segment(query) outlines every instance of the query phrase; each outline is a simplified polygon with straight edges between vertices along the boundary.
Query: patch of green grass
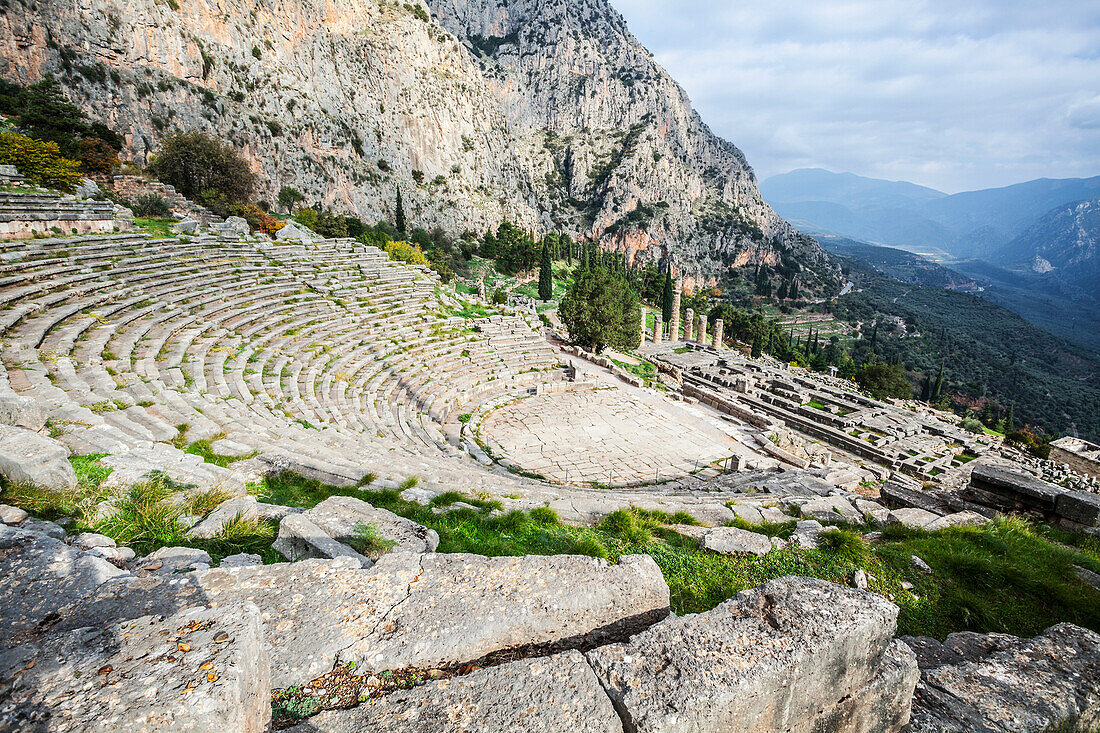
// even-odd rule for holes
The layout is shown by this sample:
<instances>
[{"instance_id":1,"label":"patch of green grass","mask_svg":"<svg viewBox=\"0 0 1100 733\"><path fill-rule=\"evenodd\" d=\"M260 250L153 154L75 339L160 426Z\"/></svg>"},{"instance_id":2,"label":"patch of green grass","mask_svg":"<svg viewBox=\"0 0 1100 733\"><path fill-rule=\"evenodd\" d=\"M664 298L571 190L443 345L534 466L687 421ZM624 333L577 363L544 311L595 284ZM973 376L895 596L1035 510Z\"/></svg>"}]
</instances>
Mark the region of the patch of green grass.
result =
<instances>
[{"instance_id":1,"label":"patch of green grass","mask_svg":"<svg viewBox=\"0 0 1100 733\"><path fill-rule=\"evenodd\" d=\"M191 442L184 450L186 453L199 456L206 462L224 468L235 462L258 455L255 451L249 454L241 456L233 456L216 453L212 447L212 443L225 436L216 436L212 438Z\"/></svg>"},{"instance_id":2,"label":"patch of green grass","mask_svg":"<svg viewBox=\"0 0 1100 733\"><path fill-rule=\"evenodd\" d=\"M350 543L351 547L361 554L376 560L383 554L397 546L397 542L382 536L375 525L359 521L355 528L355 537Z\"/></svg>"},{"instance_id":3,"label":"patch of green grass","mask_svg":"<svg viewBox=\"0 0 1100 733\"><path fill-rule=\"evenodd\" d=\"M415 476L410 476L403 481L399 486L399 490L402 491L416 487L419 483L419 478Z\"/></svg>"},{"instance_id":4,"label":"patch of green grass","mask_svg":"<svg viewBox=\"0 0 1100 733\"><path fill-rule=\"evenodd\" d=\"M134 224L136 228L141 229L158 238L174 237L170 230L176 223L175 219L161 218L145 218L135 217Z\"/></svg>"}]
</instances>

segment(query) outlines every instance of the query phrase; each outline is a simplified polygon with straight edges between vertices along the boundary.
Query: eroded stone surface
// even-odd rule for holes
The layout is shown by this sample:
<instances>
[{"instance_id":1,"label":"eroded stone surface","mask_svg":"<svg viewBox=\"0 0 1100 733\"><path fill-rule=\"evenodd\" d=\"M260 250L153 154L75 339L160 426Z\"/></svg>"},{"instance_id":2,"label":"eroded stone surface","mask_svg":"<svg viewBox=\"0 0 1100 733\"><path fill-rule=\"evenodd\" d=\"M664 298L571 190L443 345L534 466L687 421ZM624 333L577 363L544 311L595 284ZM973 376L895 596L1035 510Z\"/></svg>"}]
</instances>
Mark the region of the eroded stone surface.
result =
<instances>
[{"instance_id":1,"label":"eroded stone surface","mask_svg":"<svg viewBox=\"0 0 1100 733\"><path fill-rule=\"evenodd\" d=\"M76 487L75 471L68 460L69 450L61 443L51 438L22 428L0 424L0 473L8 482L27 483L47 489L71 489Z\"/></svg>"},{"instance_id":2,"label":"eroded stone surface","mask_svg":"<svg viewBox=\"0 0 1100 733\"><path fill-rule=\"evenodd\" d=\"M718 527L708 531L703 536L700 544L702 548L725 555L748 554L759 556L763 556L773 548L769 536L733 527Z\"/></svg>"},{"instance_id":3,"label":"eroded stone surface","mask_svg":"<svg viewBox=\"0 0 1100 733\"><path fill-rule=\"evenodd\" d=\"M331 669L334 660L356 663L356 669L375 670L442 666L475 660L493 652L518 647L562 642L594 633L613 633L662 618L669 609L669 591L655 562L648 556L624 556L616 566L590 557L567 556L485 557L475 555L390 553L368 570L345 558L204 571L172 576L130 577L106 584L58 626L72 628L154 613L169 614L191 605L221 605L248 599L260 608L265 625L265 644L271 659L274 687L303 683Z\"/></svg>"},{"instance_id":4,"label":"eroded stone surface","mask_svg":"<svg viewBox=\"0 0 1100 733\"><path fill-rule=\"evenodd\" d=\"M574 650L547 657L521 660L474 672L465 676L431 683L406 692L395 693L348 710L322 713L291 729L295 733L365 733L379 731L398 733L524 733L568 731L579 733L622 733L622 723L583 655Z\"/></svg>"},{"instance_id":5,"label":"eroded stone surface","mask_svg":"<svg viewBox=\"0 0 1100 733\"><path fill-rule=\"evenodd\" d=\"M360 539L361 527L371 528L382 540L395 543L391 550L419 553L434 552L439 543L439 537L436 532L387 510L375 507L354 497L334 496L326 499L301 515L338 542L353 545ZM387 549L379 548L362 553L376 561Z\"/></svg>"},{"instance_id":6,"label":"eroded stone surface","mask_svg":"<svg viewBox=\"0 0 1100 733\"><path fill-rule=\"evenodd\" d=\"M104 558L80 550L41 533L0 525L0 610L0 649L8 648L33 638L66 614L78 603L92 594L103 583L125 573Z\"/></svg>"},{"instance_id":7,"label":"eroded stone surface","mask_svg":"<svg viewBox=\"0 0 1100 733\"><path fill-rule=\"evenodd\" d=\"M738 594L709 612L669 619L633 637L628 643L607 645L586 655L630 728L639 731L810 730L819 713L841 704L845 698L865 690L884 674L883 660L895 628L898 608L881 597L813 579L788 576ZM884 697L862 703L863 708L894 705L893 717L904 723L909 690L884 690ZM915 681L912 655L898 662L910 670L892 675L898 679Z\"/></svg>"},{"instance_id":8,"label":"eroded stone surface","mask_svg":"<svg viewBox=\"0 0 1100 733\"><path fill-rule=\"evenodd\" d=\"M258 608L247 602L213 610L201 608L188 609L167 618L150 616L100 627L86 627L52 635L0 654L0 727L47 732L100 730L141 732L159 730L204 732L217 730L263 733L270 718L270 678L268 662L262 648L263 629Z\"/></svg>"},{"instance_id":9,"label":"eroded stone surface","mask_svg":"<svg viewBox=\"0 0 1100 733\"><path fill-rule=\"evenodd\" d=\"M1064 622L1052 627L1033 639L996 638L989 653L981 655L981 648L962 655L963 661L925 669L917 687L912 712L912 731L977 731L988 732L1056 730L1091 731L1100 726L1100 634Z\"/></svg>"}]
</instances>

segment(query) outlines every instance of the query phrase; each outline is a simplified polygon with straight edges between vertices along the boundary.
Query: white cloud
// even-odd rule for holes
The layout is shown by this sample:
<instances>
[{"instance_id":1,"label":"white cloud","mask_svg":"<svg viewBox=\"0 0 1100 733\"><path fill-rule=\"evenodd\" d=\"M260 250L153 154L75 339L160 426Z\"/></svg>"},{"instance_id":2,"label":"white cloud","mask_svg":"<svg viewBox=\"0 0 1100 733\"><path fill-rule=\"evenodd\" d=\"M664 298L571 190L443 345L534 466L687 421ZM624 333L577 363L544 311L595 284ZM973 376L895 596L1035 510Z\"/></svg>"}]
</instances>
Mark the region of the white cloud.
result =
<instances>
[{"instance_id":1,"label":"white cloud","mask_svg":"<svg viewBox=\"0 0 1100 733\"><path fill-rule=\"evenodd\" d=\"M1013 0L749 0L731 5L728 1L612 0L635 34L685 88L712 129L741 147L762 178L797 167L816 166L920 183L949 191L1003 185L1038 177L1092 176L1100 172L1100 3L1060 0L1039 3Z\"/></svg>"}]
</instances>

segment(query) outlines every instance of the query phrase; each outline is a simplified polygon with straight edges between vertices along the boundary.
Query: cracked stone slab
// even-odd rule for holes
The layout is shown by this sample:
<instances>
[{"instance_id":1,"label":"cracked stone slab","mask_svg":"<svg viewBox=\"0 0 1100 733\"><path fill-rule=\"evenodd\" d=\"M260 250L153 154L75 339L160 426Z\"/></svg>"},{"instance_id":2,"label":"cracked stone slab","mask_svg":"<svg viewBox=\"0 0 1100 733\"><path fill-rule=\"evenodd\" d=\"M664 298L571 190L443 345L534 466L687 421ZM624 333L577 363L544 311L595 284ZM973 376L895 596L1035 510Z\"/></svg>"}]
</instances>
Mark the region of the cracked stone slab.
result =
<instances>
[{"instance_id":1,"label":"cracked stone slab","mask_svg":"<svg viewBox=\"0 0 1100 733\"><path fill-rule=\"evenodd\" d=\"M0 473L7 481L30 484L47 489L74 489L77 484L75 472L68 459L69 451L61 442L41 434L17 427L0 424Z\"/></svg>"},{"instance_id":2,"label":"cracked stone slab","mask_svg":"<svg viewBox=\"0 0 1100 733\"><path fill-rule=\"evenodd\" d=\"M629 729L640 732L742 730L767 731L812 730L816 717L870 686L884 673L883 660L895 631L898 608L882 597L814 579L788 576L740 593L708 612L670 618L631 638L628 643L606 645L586 654ZM889 700L903 699L907 710L911 689L900 696L894 691ZM864 706L888 704L888 699L860 703ZM914 671L917 664L910 653L905 662ZM899 719L906 717L906 709L894 710ZM902 676L915 682L912 671Z\"/></svg>"},{"instance_id":3,"label":"cracked stone slab","mask_svg":"<svg viewBox=\"0 0 1100 733\"><path fill-rule=\"evenodd\" d=\"M1045 730L1090 731L1100 727L1100 634L1068 623L1063 623L1049 628L1037 637L1026 639L997 635L988 645L967 638L962 661L924 670L914 698L911 728L914 733L935 731L997 733Z\"/></svg>"},{"instance_id":4,"label":"cracked stone slab","mask_svg":"<svg viewBox=\"0 0 1100 733\"><path fill-rule=\"evenodd\" d=\"M495 652L534 645L570 644L580 639L598 640L652 624L669 613L669 590L655 562L648 556L624 556L617 565L584 556L487 557L463 554L414 554L387 553L369 570L348 558L202 571L180 575L132 577L106 584L58 625L58 630L153 613L169 614L192 605L221 605L247 599L260 607L265 626L265 646L271 658L274 687L301 684L331 669L335 660L354 663L365 671L446 666L477 660Z\"/></svg>"},{"instance_id":5,"label":"cracked stone slab","mask_svg":"<svg viewBox=\"0 0 1100 733\"><path fill-rule=\"evenodd\" d=\"M0 654L0 729L45 733L94 729L127 732L232 730L244 733L263 733L270 719L270 670L262 649L263 629L258 608L246 602L218 609L192 608L168 617L149 616L98 627L86 627L51 635Z\"/></svg>"},{"instance_id":6,"label":"cracked stone slab","mask_svg":"<svg viewBox=\"0 0 1100 733\"><path fill-rule=\"evenodd\" d=\"M41 533L0 525L0 602L0 649L8 648L38 635L54 621L62 617L106 581L127 574L102 557L82 551Z\"/></svg>"},{"instance_id":7,"label":"cracked stone slab","mask_svg":"<svg viewBox=\"0 0 1100 733\"><path fill-rule=\"evenodd\" d=\"M406 692L394 693L347 710L324 712L291 729L291 733L474 733L549 733L559 731L579 733L622 733L622 722L581 652L567 651L553 656L520 660L474 672L468 675L429 683Z\"/></svg>"}]
</instances>

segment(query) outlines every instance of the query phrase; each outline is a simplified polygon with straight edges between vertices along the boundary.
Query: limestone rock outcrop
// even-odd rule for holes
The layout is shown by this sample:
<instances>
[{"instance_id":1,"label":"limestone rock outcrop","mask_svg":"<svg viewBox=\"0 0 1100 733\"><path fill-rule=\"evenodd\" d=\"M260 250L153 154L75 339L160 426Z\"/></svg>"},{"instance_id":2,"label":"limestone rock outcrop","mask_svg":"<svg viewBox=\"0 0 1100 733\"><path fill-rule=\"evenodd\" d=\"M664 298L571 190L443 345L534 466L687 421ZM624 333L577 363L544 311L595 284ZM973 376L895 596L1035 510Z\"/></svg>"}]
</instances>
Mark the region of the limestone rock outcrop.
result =
<instances>
[{"instance_id":1,"label":"limestone rock outcrop","mask_svg":"<svg viewBox=\"0 0 1100 733\"><path fill-rule=\"evenodd\" d=\"M270 719L270 669L262 648L263 626L258 608L248 602L217 609L191 608L166 618L153 616L55 634L0 654L0 729L47 732L97 729L135 733L153 730L198 731L230 730L242 733L263 733Z\"/></svg>"},{"instance_id":2,"label":"limestone rock outcrop","mask_svg":"<svg viewBox=\"0 0 1100 733\"><path fill-rule=\"evenodd\" d=\"M899 642L892 642L898 608L881 597L813 579L788 576L738 594L709 612L668 619L631 638L628 643L607 645L586 655L631 731L813 730L899 731L908 721L910 697L918 676L915 655ZM834 721L836 728L820 724L824 720Z\"/></svg>"},{"instance_id":3,"label":"limestone rock outcrop","mask_svg":"<svg viewBox=\"0 0 1100 733\"><path fill-rule=\"evenodd\" d=\"M1028 640L1002 634L951 634L942 644L930 638L905 639L918 650L922 676L913 701L911 731L915 733L979 731L983 733L999 733L1043 730L1094 731L1100 724L1100 634L1063 622Z\"/></svg>"}]
</instances>

